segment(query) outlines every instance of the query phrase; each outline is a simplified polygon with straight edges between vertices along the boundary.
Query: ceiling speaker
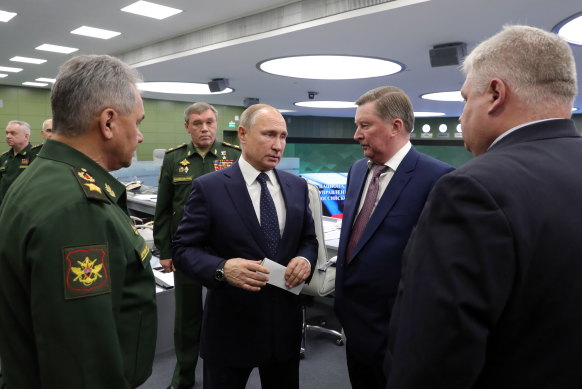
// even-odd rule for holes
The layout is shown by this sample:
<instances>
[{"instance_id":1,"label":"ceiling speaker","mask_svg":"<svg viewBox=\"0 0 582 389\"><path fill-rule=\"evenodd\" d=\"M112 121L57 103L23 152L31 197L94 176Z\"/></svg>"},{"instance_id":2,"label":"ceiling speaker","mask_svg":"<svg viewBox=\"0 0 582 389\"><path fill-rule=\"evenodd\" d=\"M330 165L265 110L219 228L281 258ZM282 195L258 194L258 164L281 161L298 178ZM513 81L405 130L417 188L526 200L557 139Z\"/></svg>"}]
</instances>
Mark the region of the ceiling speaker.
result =
<instances>
[{"instance_id":1,"label":"ceiling speaker","mask_svg":"<svg viewBox=\"0 0 582 389\"><path fill-rule=\"evenodd\" d=\"M229 84L228 79L222 78L217 78L219 79L214 79L209 82L208 81L208 85L210 92L219 92L224 90L229 87Z\"/></svg>"},{"instance_id":2,"label":"ceiling speaker","mask_svg":"<svg viewBox=\"0 0 582 389\"><path fill-rule=\"evenodd\" d=\"M459 65L462 61L466 54L466 44L462 42L456 42L454 43L436 45L429 51L431 67L435 67L455 65Z\"/></svg>"}]
</instances>

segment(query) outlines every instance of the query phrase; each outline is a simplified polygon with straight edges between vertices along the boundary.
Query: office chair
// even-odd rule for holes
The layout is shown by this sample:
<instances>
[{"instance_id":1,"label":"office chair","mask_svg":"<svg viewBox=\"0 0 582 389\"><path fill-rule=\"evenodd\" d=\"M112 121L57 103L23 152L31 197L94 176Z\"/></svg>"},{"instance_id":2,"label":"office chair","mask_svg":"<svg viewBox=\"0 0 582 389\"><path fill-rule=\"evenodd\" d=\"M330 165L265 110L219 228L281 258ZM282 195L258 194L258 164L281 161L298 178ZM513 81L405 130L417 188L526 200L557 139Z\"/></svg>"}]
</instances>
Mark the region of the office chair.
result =
<instances>
[{"instance_id":1,"label":"office chair","mask_svg":"<svg viewBox=\"0 0 582 389\"><path fill-rule=\"evenodd\" d=\"M322 296L326 296L333 292L335 288L335 257L328 260L325 242L322 218L322 207L320 195L318 187L310 182L308 182L308 191L311 211L313 216L316 234L319 245L315 271L309 283L304 285L301 294L314 297ZM342 334L338 331L323 327L325 322L320 323L323 325L315 325L307 324L306 319L306 303L302 302L303 320L302 336L300 354L300 358L304 358L306 347L306 334L307 330L312 330L333 335L338 346L343 345Z\"/></svg>"},{"instance_id":2,"label":"office chair","mask_svg":"<svg viewBox=\"0 0 582 389\"><path fill-rule=\"evenodd\" d=\"M153 161L163 161L165 155L166 149L154 149L153 152Z\"/></svg>"}]
</instances>

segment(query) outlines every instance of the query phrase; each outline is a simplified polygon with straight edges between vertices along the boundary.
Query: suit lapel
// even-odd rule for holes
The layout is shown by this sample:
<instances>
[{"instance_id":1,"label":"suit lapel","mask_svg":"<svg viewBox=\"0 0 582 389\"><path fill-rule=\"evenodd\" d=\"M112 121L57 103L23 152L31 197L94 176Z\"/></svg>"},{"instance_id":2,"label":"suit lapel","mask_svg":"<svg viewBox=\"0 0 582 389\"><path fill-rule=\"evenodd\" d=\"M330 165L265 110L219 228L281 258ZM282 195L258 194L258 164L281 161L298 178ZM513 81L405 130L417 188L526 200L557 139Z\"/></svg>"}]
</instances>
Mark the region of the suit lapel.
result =
<instances>
[{"instance_id":1,"label":"suit lapel","mask_svg":"<svg viewBox=\"0 0 582 389\"><path fill-rule=\"evenodd\" d=\"M392 209L399 196L411 179L419 157L419 153L412 147L396 170L381 198L373 212L371 217L360 239L353 252L353 256L356 257L358 253L367 242L373 235Z\"/></svg>"},{"instance_id":2,"label":"suit lapel","mask_svg":"<svg viewBox=\"0 0 582 389\"><path fill-rule=\"evenodd\" d=\"M265 251L265 243L260 231L260 225L258 220L243 176L238 163L234 163L232 168L223 170L223 174L227 178L225 182L225 188L233 204L234 209L236 210L247 229L261 248Z\"/></svg>"}]
</instances>

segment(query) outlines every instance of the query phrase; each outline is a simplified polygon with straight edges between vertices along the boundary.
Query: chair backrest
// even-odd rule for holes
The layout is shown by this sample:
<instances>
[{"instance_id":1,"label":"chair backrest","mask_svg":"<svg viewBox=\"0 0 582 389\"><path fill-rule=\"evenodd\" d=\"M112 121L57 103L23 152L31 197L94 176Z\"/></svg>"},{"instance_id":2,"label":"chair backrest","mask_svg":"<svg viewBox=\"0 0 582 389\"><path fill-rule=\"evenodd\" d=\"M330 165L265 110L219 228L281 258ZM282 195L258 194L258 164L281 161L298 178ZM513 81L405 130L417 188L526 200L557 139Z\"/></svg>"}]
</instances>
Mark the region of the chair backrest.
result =
<instances>
[{"instance_id":1,"label":"chair backrest","mask_svg":"<svg viewBox=\"0 0 582 389\"><path fill-rule=\"evenodd\" d=\"M153 160L156 161L163 161L165 155L166 149L154 149L153 152Z\"/></svg>"},{"instance_id":2,"label":"chair backrest","mask_svg":"<svg viewBox=\"0 0 582 389\"><path fill-rule=\"evenodd\" d=\"M318 187L312 183L308 181L308 189L311 212L314 220L316 235L319 245L318 252L318 256L313 274L309 284L305 285L300 293L315 296L324 296L334 291L335 287L335 273L336 269L332 266L328 267L324 266L328 260L323 227L322 214L322 204Z\"/></svg>"}]
</instances>

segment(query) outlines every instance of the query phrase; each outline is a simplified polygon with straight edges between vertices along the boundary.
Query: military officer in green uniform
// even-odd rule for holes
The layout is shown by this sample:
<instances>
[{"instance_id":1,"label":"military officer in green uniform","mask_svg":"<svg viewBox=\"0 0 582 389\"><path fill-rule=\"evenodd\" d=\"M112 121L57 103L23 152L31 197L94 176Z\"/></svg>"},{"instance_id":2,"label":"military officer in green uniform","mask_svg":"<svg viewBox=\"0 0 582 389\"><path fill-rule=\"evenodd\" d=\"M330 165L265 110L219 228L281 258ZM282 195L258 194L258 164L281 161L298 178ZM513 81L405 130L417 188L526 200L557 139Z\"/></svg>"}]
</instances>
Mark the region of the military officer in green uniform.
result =
<instances>
[{"instance_id":1,"label":"military officer in green uniform","mask_svg":"<svg viewBox=\"0 0 582 389\"><path fill-rule=\"evenodd\" d=\"M160 251L160 262L166 272L174 271L172 260L171 240L183 215L183 207L189 196L192 180L204 174L230 166L238 159L241 153L238 146L216 141L217 111L212 105L202 102L191 104L184 112L184 127L191 137L191 142L168 150L165 155L160 174L154 224L154 244ZM181 389L194 387L195 371L198 358L202 317L202 284L177 270L174 274L175 292L175 317L174 342L177 361L170 388Z\"/></svg>"},{"instance_id":2,"label":"military officer in green uniform","mask_svg":"<svg viewBox=\"0 0 582 389\"><path fill-rule=\"evenodd\" d=\"M151 253L127 213L125 187L107 172L130 165L134 151L143 138L138 126L144 117L143 103L135 85L140 76L133 69L113 57L89 55L72 58L62 66L51 93L51 103L54 116L54 136L46 142L35 161L12 186L0 208L0 353L2 361L2 379L8 389L54 388L65 389L129 389L141 385L150 376L154 357L157 328L155 285L150 263Z\"/></svg>"},{"instance_id":3,"label":"military officer in green uniform","mask_svg":"<svg viewBox=\"0 0 582 389\"><path fill-rule=\"evenodd\" d=\"M14 120L9 122L6 128L6 141L10 149L0 156L0 205L8 189L14 181L30 164L34 159L39 150L39 147L33 147L29 141L31 130L29 123L22 121Z\"/></svg>"}]
</instances>

